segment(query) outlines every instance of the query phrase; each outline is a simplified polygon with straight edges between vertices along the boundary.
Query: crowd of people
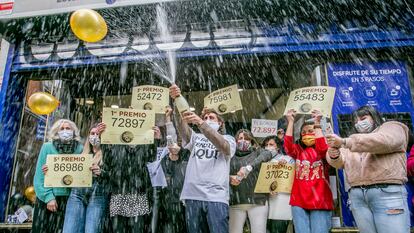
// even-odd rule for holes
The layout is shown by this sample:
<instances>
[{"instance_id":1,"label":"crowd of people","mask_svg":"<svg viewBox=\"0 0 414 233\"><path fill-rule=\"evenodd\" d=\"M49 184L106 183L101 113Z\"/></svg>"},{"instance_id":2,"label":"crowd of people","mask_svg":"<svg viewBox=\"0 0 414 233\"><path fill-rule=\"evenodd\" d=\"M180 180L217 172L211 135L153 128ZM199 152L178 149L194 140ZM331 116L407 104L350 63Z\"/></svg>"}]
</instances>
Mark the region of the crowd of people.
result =
<instances>
[{"instance_id":1,"label":"crowd of people","mask_svg":"<svg viewBox=\"0 0 414 233\"><path fill-rule=\"evenodd\" d=\"M233 136L226 134L225 122L219 114L211 109L204 109L201 115L188 111L177 114L173 125L173 111L169 106L166 110L164 130L154 127L155 143L146 145L101 145L100 136L106 127L104 123L94 124L89 131L88 140L82 145L77 125L66 118L55 122L49 131L49 141L42 146L37 163L34 184L37 197L32 232L94 233L99 232L140 232L243 233L248 218L251 233L286 233L290 218L280 218L279 210L292 219L295 233L330 233L332 212L334 208L333 196L329 183L329 166L344 169L347 181L351 187L349 192L352 214L361 233L381 232L408 233L410 228L407 194L404 184L407 180L407 166L406 153L410 143L410 134L407 126L396 121L385 122L373 107L363 106L353 113L354 133L346 139L332 133L325 135L321 126L322 113L314 109L309 119L299 126L295 122L296 112L292 109L286 113L287 130L279 129L277 135L269 136L260 144L248 129L241 129ZM44 188L44 178L47 173L46 157L51 154L93 154L93 164L90 168L93 174L92 188ZM258 193L254 191L259 175L261 164L268 161L280 164L289 164L295 167L294 178L291 193ZM167 147L168 155L159 159L168 186L164 188L153 188L146 164L156 159L157 147ZM180 89L175 84L169 88L172 100L181 95ZM175 143L166 145L166 140L162 135L170 135ZM160 201L154 205L154 196ZM414 161L408 164L413 167ZM300 136L295 140L295 134Z\"/></svg>"}]
</instances>

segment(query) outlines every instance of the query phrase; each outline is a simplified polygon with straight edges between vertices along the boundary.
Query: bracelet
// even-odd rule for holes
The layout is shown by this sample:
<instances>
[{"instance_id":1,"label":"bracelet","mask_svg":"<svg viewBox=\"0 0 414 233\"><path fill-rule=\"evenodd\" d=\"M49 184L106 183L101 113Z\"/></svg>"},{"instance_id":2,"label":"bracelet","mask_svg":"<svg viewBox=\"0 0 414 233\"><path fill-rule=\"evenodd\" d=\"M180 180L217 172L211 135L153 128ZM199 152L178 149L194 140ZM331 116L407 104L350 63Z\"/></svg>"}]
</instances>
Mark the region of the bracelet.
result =
<instances>
[{"instance_id":1,"label":"bracelet","mask_svg":"<svg viewBox=\"0 0 414 233\"><path fill-rule=\"evenodd\" d=\"M314 129L318 129L317 128L321 129L321 125L319 124L314 124Z\"/></svg>"}]
</instances>

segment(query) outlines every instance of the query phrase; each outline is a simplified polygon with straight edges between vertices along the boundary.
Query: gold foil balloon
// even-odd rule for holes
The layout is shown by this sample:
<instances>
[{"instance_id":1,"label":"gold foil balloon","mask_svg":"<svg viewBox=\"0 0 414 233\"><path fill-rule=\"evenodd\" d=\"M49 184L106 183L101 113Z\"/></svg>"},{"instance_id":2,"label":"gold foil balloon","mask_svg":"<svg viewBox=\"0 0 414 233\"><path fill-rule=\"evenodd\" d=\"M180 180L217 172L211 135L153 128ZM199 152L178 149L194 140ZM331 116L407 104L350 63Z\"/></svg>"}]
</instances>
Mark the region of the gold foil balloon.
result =
<instances>
[{"instance_id":1,"label":"gold foil balloon","mask_svg":"<svg viewBox=\"0 0 414 233\"><path fill-rule=\"evenodd\" d=\"M55 110L58 106L59 102L55 97L48 93L44 92L36 92L29 97L28 101L28 105L31 110L35 113L41 115L45 115L49 114Z\"/></svg>"},{"instance_id":2,"label":"gold foil balloon","mask_svg":"<svg viewBox=\"0 0 414 233\"><path fill-rule=\"evenodd\" d=\"M101 40L106 36L107 32L107 25L105 21L101 15L94 10L86 9L81 9L72 13L70 20L70 26L74 34L80 39L87 42L97 42Z\"/></svg>"},{"instance_id":3,"label":"gold foil balloon","mask_svg":"<svg viewBox=\"0 0 414 233\"><path fill-rule=\"evenodd\" d=\"M36 199L36 194L33 186L30 186L26 188L24 194L25 197L33 203L35 203Z\"/></svg>"}]
</instances>

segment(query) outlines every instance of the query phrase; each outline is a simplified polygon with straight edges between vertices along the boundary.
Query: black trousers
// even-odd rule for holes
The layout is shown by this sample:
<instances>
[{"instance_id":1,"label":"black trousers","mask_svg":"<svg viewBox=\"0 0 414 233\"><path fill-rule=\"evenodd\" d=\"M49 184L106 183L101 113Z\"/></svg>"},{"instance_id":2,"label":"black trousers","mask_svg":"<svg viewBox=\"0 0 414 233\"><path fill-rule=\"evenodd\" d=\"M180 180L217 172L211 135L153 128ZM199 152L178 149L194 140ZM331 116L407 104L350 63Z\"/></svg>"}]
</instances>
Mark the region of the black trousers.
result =
<instances>
[{"instance_id":1,"label":"black trousers","mask_svg":"<svg viewBox=\"0 0 414 233\"><path fill-rule=\"evenodd\" d=\"M139 216L131 217L127 217L116 215L118 216L111 217L112 232L115 233L146 233L151 232L150 227L150 221L151 221L148 215Z\"/></svg>"},{"instance_id":2,"label":"black trousers","mask_svg":"<svg viewBox=\"0 0 414 233\"><path fill-rule=\"evenodd\" d=\"M66 196L59 196L55 199L59 208L56 212L52 212L47 209L47 204L37 198L35 205L34 210L32 229L32 233L61 233L63 229L64 218L65 214L66 205L68 197Z\"/></svg>"}]
</instances>

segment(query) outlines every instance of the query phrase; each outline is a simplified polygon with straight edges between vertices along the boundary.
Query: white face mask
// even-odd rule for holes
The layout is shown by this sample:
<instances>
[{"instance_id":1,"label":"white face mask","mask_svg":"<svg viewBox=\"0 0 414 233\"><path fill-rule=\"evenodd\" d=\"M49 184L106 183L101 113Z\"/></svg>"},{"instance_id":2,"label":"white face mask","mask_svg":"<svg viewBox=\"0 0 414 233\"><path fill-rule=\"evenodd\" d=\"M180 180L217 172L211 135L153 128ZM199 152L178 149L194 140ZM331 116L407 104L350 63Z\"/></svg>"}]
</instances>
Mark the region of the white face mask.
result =
<instances>
[{"instance_id":1,"label":"white face mask","mask_svg":"<svg viewBox=\"0 0 414 233\"><path fill-rule=\"evenodd\" d=\"M358 121L355 125L356 130L360 133L368 133L372 132L372 131L374 127L372 123L371 123L369 119L364 119L366 120Z\"/></svg>"},{"instance_id":2,"label":"white face mask","mask_svg":"<svg viewBox=\"0 0 414 233\"><path fill-rule=\"evenodd\" d=\"M216 131L218 131L220 127L221 126L217 123L219 122L210 121L212 120L208 120L206 121L205 121L208 125Z\"/></svg>"},{"instance_id":3,"label":"white face mask","mask_svg":"<svg viewBox=\"0 0 414 233\"><path fill-rule=\"evenodd\" d=\"M62 130L58 132L58 137L59 135L60 140L64 141L68 141L73 139L73 130Z\"/></svg>"},{"instance_id":4,"label":"white face mask","mask_svg":"<svg viewBox=\"0 0 414 233\"><path fill-rule=\"evenodd\" d=\"M277 149L275 147L271 146L268 146L264 148L267 150L273 152L277 152Z\"/></svg>"},{"instance_id":5,"label":"white face mask","mask_svg":"<svg viewBox=\"0 0 414 233\"><path fill-rule=\"evenodd\" d=\"M89 141L92 146L99 146L100 144L100 139L98 135L90 135L89 137Z\"/></svg>"}]
</instances>

